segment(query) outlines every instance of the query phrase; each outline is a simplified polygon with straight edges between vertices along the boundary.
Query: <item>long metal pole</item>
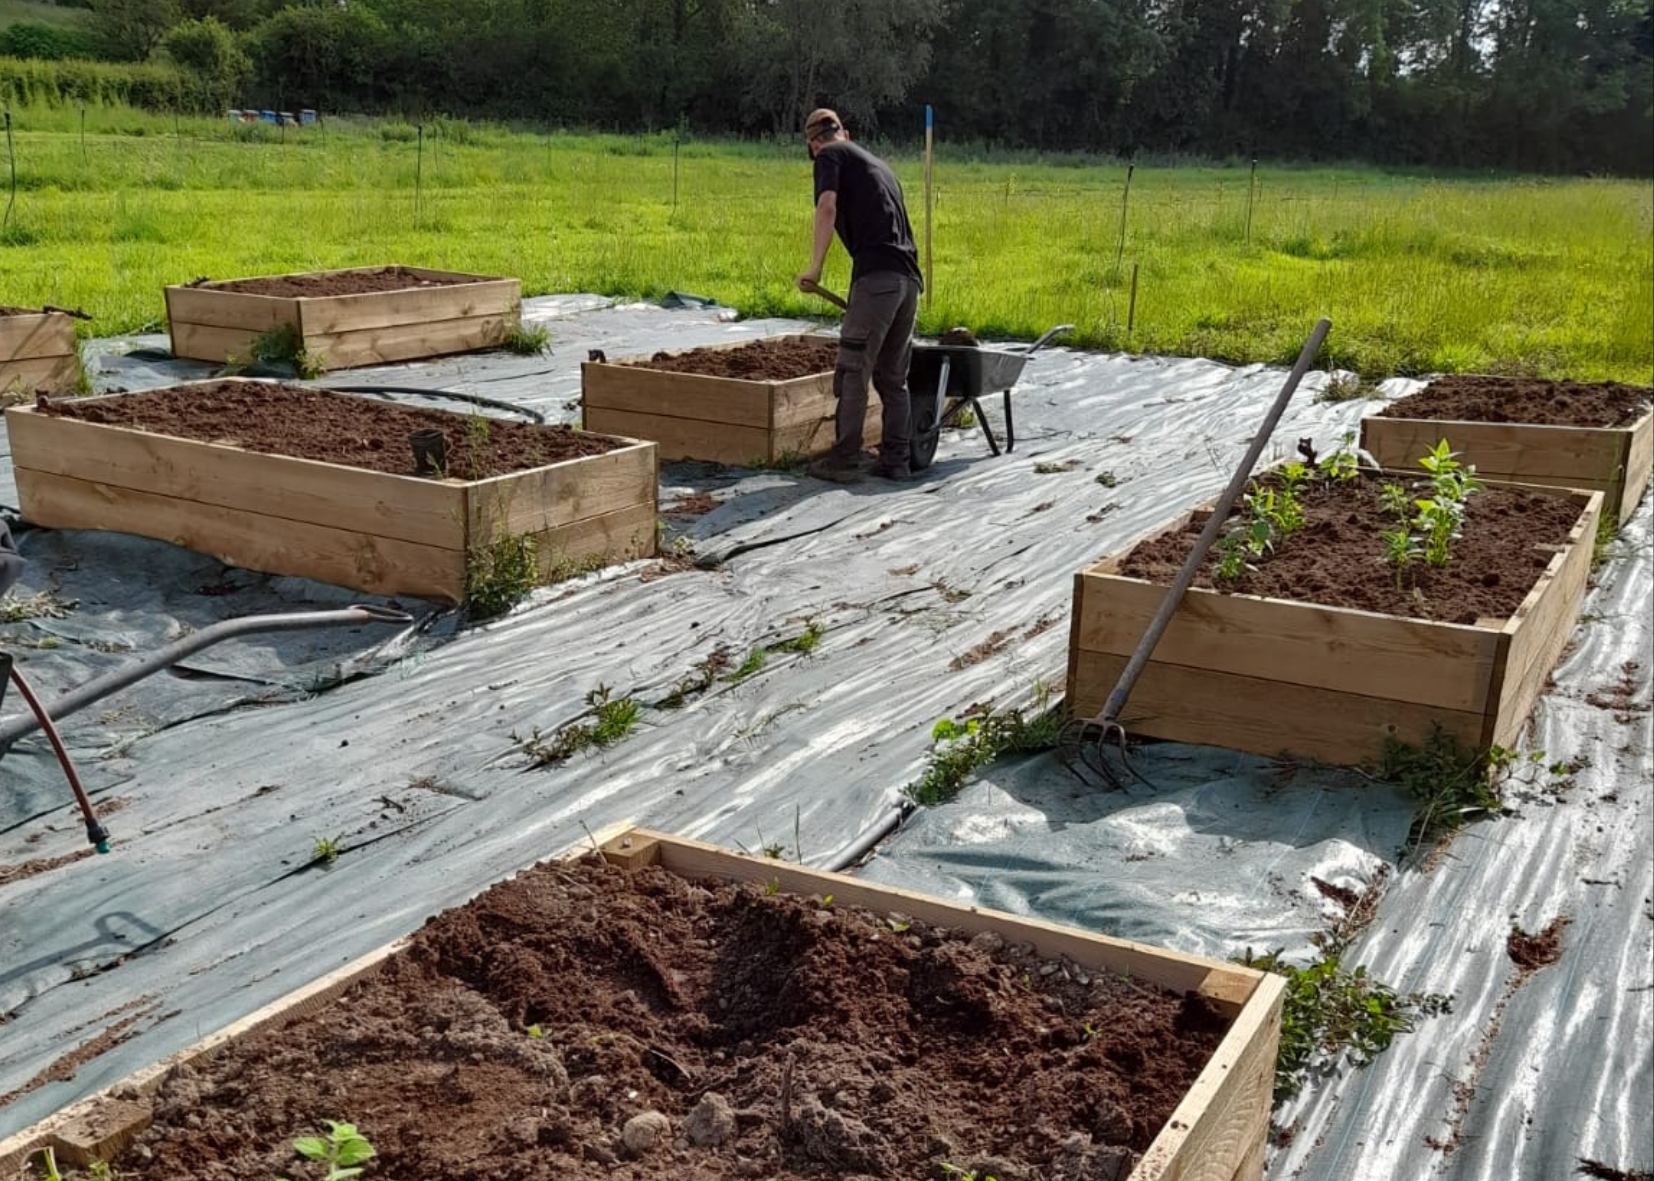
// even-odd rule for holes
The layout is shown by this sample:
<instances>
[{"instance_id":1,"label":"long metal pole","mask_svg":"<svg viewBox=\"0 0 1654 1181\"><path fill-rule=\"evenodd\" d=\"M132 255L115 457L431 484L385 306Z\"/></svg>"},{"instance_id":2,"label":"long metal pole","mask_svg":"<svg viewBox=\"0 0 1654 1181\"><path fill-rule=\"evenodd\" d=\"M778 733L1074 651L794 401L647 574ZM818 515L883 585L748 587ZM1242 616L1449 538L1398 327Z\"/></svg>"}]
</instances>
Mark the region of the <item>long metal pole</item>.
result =
<instances>
[{"instance_id":1,"label":"long metal pole","mask_svg":"<svg viewBox=\"0 0 1654 1181\"><path fill-rule=\"evenodd\" d=\"M1092 721L1105 726L1116 722L1134 684L1153 652L1227 517L1229 509L1240 494L1256 463L1298 386L1320 348L1331 326L1330 320L1323 318L1318 321L1265 420L1254 436L1245 454L1144 635L1119 677L1102 710Z\"/></svg>"},{"instance_id":2,"label":"long metal pole","mask_svg":"<svg viewBox=\"0 0 1654 1181\"><path fill-rule=\"evenodd\" d=\"M925 157L924 172L925 206L924 255L925 285L924 300L927 309L931 304L933 292L932 248L933 198L932 180L933 174L933 109L928 103L925 108Z\"/></svg>"}]
</instances>

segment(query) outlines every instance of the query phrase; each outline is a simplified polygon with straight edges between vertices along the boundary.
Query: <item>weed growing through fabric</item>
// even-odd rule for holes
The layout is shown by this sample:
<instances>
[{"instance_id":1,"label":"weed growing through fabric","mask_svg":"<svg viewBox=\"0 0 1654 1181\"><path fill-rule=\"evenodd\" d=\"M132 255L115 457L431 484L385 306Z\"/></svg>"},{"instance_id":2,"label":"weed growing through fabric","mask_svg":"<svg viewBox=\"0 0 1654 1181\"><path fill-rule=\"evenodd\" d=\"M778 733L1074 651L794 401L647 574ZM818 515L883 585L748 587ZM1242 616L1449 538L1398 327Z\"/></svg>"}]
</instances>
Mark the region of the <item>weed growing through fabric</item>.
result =
<instances>
[{"instance_id":1,"label":"weed growing through fabric","mask_svg":"<svg viewBox=\"0 0 1654 1181\"><path fill-rule=\"evenodd\" d=\"M1371 389L1359 374L1349 373L1334 375L1314 399L1315 404L1346 402L1373 396Z\"/></svg>"},{"instance_id":2,"label":"weed growing through fabric","mask_svg":"<svg viewBox=\"0 0 1654 1181\"><path fill-rule=\"evenodd\" d=\"M528 739L511 735L529 757L531 768L563 763L582 749L609 747L620 741L635 728L641 713L641 705L631 696L613 698L608 687L600 684L585 696L593 721L564 726L547 740L536 727Z\"/></svg>"},{"instance_id":3,"label":"weed growing through fabric","mask_svg":"<svg viewBox=\"0 0 1654 1181\"><path fill-rule=\"evenodd\" d=\"M1416 746L1387 735L1378 773L1380 778L1396 783L1421 803L1399 855L1403 856L1440 839L1478 818L1501 814L1504 809L1501 786L1506 774L1518 757L1515 752L1496 746L1480 751L1466 749L1455 735L1435 723L1423 745Z\"/></svg>"},{"instance_id":4,"label":"weed growing through fabric","mask_svg":"<svg viewBox=\"0 0 1654 1181\"><path fill-rule=\"evenodd\" d=\"M737 684L761 671L767 662L767 652L765 648L759 647L750 651L742 662L731 672L724 679L733 684Z\"/></svg>"},{"instance_id":5,"label":"weed growing through fabric","mask_svg":"<svg viewBox=\"0 0 1654 1181\"><path fill-rule=\"evenodd\" d=\"M1079 466L1080 461L1072 459L1062 462L1037 462L1034 466L1034 474L1058 474L1072 470Z\"/></svg>"},{"instance_id":6,"label":"weed growing through fabric","mask_svg":"<svg viewBox=\"0 0 1654 1181\"><path fill-rule=\"evenodd\" d=\"M1452 997L1425 993L1402 994L1369 976L1364 967L1344 968L1336 950L1302 969L1282 961L1280 951L1255 956L1250 949L1235 961L1247 967L1277 974L1288 980L1273 1093L1277 1102L1297 1094L1312 1073L1322 1076L1330 1073L1345 1053L1358 1066L1369 1065L1400 1034L1414 1030L1417 1019L1451 1012Z\"/></svg>"},{"instance_id":7,"label":"weed growing through fabric","mask_svg":"<svg viewBox=\"0 0 1654 1181\"><path fill-rule=\"evenodd\" d=\"M1038 684L1030 715L1018 708L960 719L943 718L932 728L932 746L928 764L921 778L903 789L914 802L925 805L941 804L955 797L973 772L1005 754L1026 753L1055 748L1063 723L1061 703L1052 704L1050 688Z\"/></svg>"},{"instance_id":8,"label":"weed growing through fabric","mask_svg":"<svg viewBox=\"0 0 1654 1181\"><path fill-rule=\"evenodd\" d=\"M301 1136L292 1141L294 1151L307 1159L326 1165L327 1171L319 1181L346 1181L363 1173L362 1164L376 1155L370 1142L353 1123L325 1120L329 1130L326 1136Z\"/></svg>"},{"instance_id":9,"label":"weed growing through fabric","mask_svg":"<svg viewBox=\"0 0 1654 1181\"><path fill-rule=\"evenodd\" d=\"M283 363L291 365L298 377L305 379L319 378L325 372L325 361L321 354L304 348L302 338L296 325L283 322L255 336L250 349L253 360L263 363Z\"/></svg>"},{"instance_id":10,"label":"weed growing through fabric","mask_svg":"<svg viewBox=\"0 0 1654 1181\"><path fill-rule=\"evenodd\" d=\"M314 840L312 854L312 862L330 866L336 862L343 851L342 845L344 838L343 833L333 837L318 836Z\"/></svg>"},{"instance_id":11,"label":"weed growing through fabric","mask_svg":"<svg viewBox=\"0 0 1654 1181\"><path fill-rule=\"evenodd\" d=\"M534 356L544 354L549 349L549 333L545 325L524 326L520 322L506 338L502 347L512 353L523 356Z\"/></svg>"},{"instance_id":12,"label":"weed growing through fabric","mask_svg":"<svg viewBox=\"0 0 1654 1181\"><path fill-rule=\"evenodd\" d=\"M655 705L658 709L678 709L683 707L690 698L697 696L709 689L730 666L730 657L726 648L720 646L696 664L692 673L678 681L667 695Z\"/></svg>"},{"instance_id":13,"label":"weed growing through fabric","mask_svg":"<svg viewBox=\"0 0 1654 1181\"><path fill-rule=\"evenodd\" d=\"M745 466L755 469L774 471L797 475L804 474L810 458L805 454L795 450L787 449L772 460L755 459Z\"/></svg>"},{"instance_id":14,"label":"weed growing through fabric","mask_svg":"<svg viewBox=\"0 0 1654 1181\"><path fill-rule=\"evenodd\" d=\"M469 618L474 621L489 619L504 613L531 593L539 584L538 543L533 535L503 536L488 544L473 546L466 555L466 607Z\"/></svg>"},{"instance_id":15,"label":"weed growing through fabric","mask_svg":"<svg viewBox=\"0 0 1654 1181\"><path fill-rule=\"evenodd\" d=\"M1598 521L1592 550L1591 567L1594 572L1609 560L1612 545L1618 539L1619 531L1616 507L1604 503Z\"/></svg>"},{"instance_id":16,"label":"weed growing through fabric","mask_svg":"<svg viewBox=\"0 0 1654 1181\"><path fill-rule=\"evenodd\" d=\"M0 623L15 623L38 618L59 619L66 618L78 605L78 600L62 600L50 592L42 592L28 596L8 596L0 599Z\"/></svg>"}]
</instances>

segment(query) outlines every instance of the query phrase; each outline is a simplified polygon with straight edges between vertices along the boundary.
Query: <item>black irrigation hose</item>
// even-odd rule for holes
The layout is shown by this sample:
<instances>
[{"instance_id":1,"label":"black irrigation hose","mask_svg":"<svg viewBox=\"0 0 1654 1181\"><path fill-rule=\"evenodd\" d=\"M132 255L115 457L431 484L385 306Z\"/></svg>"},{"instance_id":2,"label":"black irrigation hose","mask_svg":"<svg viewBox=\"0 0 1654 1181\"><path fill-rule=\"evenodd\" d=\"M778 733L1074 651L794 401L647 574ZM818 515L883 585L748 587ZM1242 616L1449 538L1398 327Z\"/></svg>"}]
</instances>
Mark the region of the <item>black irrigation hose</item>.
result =
<instances>
[{"instance_id":1,"label":"black irrigation hose","mask_svg":"<svg viewBox=\"0 0 1654 1181\"><path fill-rule=\"evenodd\" d=\"M339 392L367 394L378 396L408 395L447 400L455 400L526 416L537 424L544 425L546 421L543 413L500 400L457 392L393 386L353 386L329 384L325 388Z\"/></svg>"}]
</instances>

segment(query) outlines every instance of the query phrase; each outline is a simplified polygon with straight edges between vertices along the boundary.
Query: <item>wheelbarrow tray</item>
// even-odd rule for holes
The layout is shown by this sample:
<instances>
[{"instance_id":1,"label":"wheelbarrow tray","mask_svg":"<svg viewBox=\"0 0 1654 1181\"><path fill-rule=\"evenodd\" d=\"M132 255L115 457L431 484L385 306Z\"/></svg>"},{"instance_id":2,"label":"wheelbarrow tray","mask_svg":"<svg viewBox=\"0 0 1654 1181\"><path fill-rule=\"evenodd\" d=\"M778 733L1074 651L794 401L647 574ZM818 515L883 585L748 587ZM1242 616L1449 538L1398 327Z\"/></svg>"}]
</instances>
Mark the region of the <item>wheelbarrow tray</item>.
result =
<instances>
[{"instance_id":1,"label":"wheelbarrow tray","mask_svg":"<svg viewBox=\"0 0 1654 1181\"><path fill-rule=\"evenodd\" d=\"M1031 354L1024 351L1012 352L966 345L913 344L909 370L909 390L936 391L943 359L951 362L945 398L971 399L1008 389L1017 382Z\"/></svg>"}]
</instances>

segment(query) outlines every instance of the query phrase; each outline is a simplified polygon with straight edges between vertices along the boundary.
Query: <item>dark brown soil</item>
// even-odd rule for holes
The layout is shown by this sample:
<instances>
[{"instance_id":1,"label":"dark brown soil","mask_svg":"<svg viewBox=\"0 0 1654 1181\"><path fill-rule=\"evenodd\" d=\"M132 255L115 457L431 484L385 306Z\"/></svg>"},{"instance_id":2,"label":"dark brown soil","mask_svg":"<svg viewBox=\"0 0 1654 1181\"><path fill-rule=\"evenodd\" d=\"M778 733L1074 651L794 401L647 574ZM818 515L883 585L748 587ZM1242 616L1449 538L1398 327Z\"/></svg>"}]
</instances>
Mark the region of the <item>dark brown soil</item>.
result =
<instances>
[{"instance_id":1,"label":"dark brown soil","mask_svg":"<svg viewBox=\"0 0 1654 1181\"><path fill-rule=\"evenodd\" d=\"M372 398L271 382L219 381L94 399L44 403L46 413L189 439L235 445L250 451L318 460L394 474L416 474L409 436L414 430L442 429L447 446L446 476L467 481L529 469L576 457L602 454L625 444L617 440L572 429L404 406Z\"/></svg>"},{"instance_id":2,"label":"dark brown soil","mask_svg":"<svg viewBox=\"0 0 1654 1181\"><path fill-rule=\"evenodd\" d=\"M660 352L649 359L627 362L633 366L671 372L764 381L782 381L834 371L837 359L837 345L835 341L783 337L755 341L731 348L707 348L678 353Z\"/></svg>"},{"instance_id":3,"label":"dark brown soil","mask_svg":"<svg viewBox=\"0 0 1654 1181\"><path fill-rule=\"evenodd\" d=\"M1380 417L1595 427L1629 427L1649 411L1654 392L1648 388L1619 383L1590 383L1465 375L1438 378L1419 392L1395 401L1380 412Z\"/></svg>"},{"instance_id":4,"label":"dark brown soil","mask_svg":"<svg viewBox=\"0 0 1654 1181\"><path fill-rule=\"evenodd\" d=\"M385 292L462 285L480 280L465 278L435 278L419 275L403 266L376 267L330 273L264 277L222 281L198 280L188 285L216 290L288 298L305 298Z\"/></svg>"},{"instance_id":5,"label":"dark brown soil","mask_svg":"<svg viewBox=\"0 0 1654 1181\"><path fill-rule=\"evenodd\" d=\"M1118 975L1088 976L1068 963L1039 961L1030 951L816 899L680 878L657 868L630 873L589 858L578 864L543 864L432 920L384 970L312 1017L232 1046L208 1064L176 1070L159 1091L155 1125L114 1163L126 1181L225 1181L299 1174L292 1137L323 1132L324 1119L354 1122L377 1150L369 1176L414 1181L528 1181L609 1176L645 1181L916 1179L941 1176L943 1164L1017 1181L1122 1181L1210 1056L1228 1024L1200 1001L1153 991ZM646 1147L650 1125L665 1131Z\"/></svg>"},{"instance_id":6,"label":"dark brown soil","mask_svg":"<svg viewBox=\"0 0 1654 1181\"><path fill-rule=\"evenodd\" d=\"M1437 568L1417 560L1407 567L1398 586L1394 567L1385 562L1382 533L1396 529L1396 520L1382 511L1377 493L1384 479L1367 475L1346 485L1321 481L1304 492L1305 526L1277 550L1258 560L1233 583L1215 580L1216 553L1209 554L1193 585L1205 588L1468 625L1480 618L1506 618L1515 612L1578 520L1580 507L1565 498L1506 488L1490 488L1470 496L1462 538L1452 543L1448 565ZM1173 582L1206 520L1198 513L1184 529L1152 538L1138 545L1119 566L1120 574L1168 585Z\"/></svg>"},{"instance_id":7,"label":"dark brown soil","mask_svg":"<svg viewBox=\"0 0 1654 1181\"><path fill-rule=\"evenodd\" d=\"M1561 932L1570 920L1564 916L1554 920L1541 932L1530 934L1518 928L1513 929L1507 939L1507 952L1511 960L1526 973L1557 962L1563 954Z\"/></svg>"}]
</instances>

